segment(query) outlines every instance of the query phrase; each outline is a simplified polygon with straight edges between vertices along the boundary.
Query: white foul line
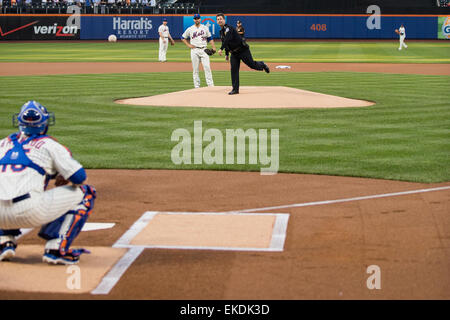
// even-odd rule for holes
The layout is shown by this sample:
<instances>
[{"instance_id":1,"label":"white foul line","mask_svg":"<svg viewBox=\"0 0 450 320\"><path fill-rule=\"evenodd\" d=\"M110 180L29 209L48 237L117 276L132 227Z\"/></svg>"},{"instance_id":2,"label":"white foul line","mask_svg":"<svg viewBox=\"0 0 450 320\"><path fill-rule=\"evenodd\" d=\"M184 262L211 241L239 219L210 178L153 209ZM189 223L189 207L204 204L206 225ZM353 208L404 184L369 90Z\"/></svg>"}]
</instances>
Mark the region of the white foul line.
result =
<instances>
[{"instance_id":1,"label":"white foul line","mask_svg":"<svg viewBox=\"0 0 450 320\"><path fill-rule=\"evenodd\" d=\"M128 246L129 250L125 254L103 278L99 285L90 294L108 294L117 283L125 272L139 256L145 248L144 247ZM148 223L157 212L145 212L125 233L113 246L115 248L122 247L126 247L129 243Z\"/></svg>"},{"instance_id":2,"label":"white foul line","mask_svg":"<svg viewBox=\"0 0 450 320\"><path fill-rule=\"evenodd\" d=\"M341 199L320 201L304 203L291 204L278 206L239 210L223 212L228 214L237 213L242 213L260 211L275 210L289 208L302 207L329 204L356 201L371 199L390 197L397 196L412 194L430 192L434 191L438 191L450 189L450 186L445 186L441 187L432 188L407 191L391 193L372 195Z\"/></svg>"},{"instance_id":3,"label":"white foul line","mask_svg":"<svg viewBox=\"0 0 450 320\"><path fill-rule=\"evenodd\" d=\"M133 247L128 250L124 255L108 273L109 274L105 275L100 283L90 294L108 294L116 284L124 273L139 256L145 248Z\"/></svg>"}]
</instances>

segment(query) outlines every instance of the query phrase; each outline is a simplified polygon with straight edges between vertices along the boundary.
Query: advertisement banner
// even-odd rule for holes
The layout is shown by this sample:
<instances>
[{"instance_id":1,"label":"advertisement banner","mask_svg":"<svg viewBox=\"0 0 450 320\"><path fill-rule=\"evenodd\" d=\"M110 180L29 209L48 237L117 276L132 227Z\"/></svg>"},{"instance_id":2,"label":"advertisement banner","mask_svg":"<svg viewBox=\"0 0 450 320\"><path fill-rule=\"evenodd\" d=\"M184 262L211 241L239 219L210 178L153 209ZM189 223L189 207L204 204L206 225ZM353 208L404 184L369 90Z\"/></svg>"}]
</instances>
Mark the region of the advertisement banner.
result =
<instances>
[{"instance_id":1,"label":"advertisement banner","mask_svg":"<svg viewBox=\"0 0 450 320\"><path fill-rule=\"evenodd\" d=\"M22 15L3 15L0 19L0 41L15 40L80 40L81 27L79 9L77 6L72 12L74 14L68 15L62 15L54 16L48 15L44 16Z\"/></svg>"},{"instance_id":2,"label":"advertisement banner","mask_svg":"<svg viewBox=\"0 0 450 320\"><path fill-rule=\"evenodd\" d=\"M99 15L97 16L83 16L81 23L82 30L81 37L82 40L86 39L93 40L107 39L109 35L115 35L118 40L144 40L157 39L159 38L158 29L161 24L164 17L160 15L156 16L152 15L130 16L119 16ZM181 31L181 17L167 16L170 33L173 38L178 38Z\"/></svg>"},{"instance_id":3,"label":"advertisement banner","mask_svg":"<svg viewBox=\"0 0 450 320\"><path fill-rule=\"evenodd\" d=\"M439 17L438 20L438 39L450 39L450 16L446 16L448 17Z\"/></svg>"},{"instance_id":4,"label":"advertisement banner","mask_svg":"<svg viewBox=\"0 0 450 320\"><path fill-rule=\"evenodd\" d=\"M407 39L450 39L450 16L443 17L431 16L382 16L377 20L369 16L334 15L330 16L304 15L281 16L271 15L267 16L259 15L231 15L226 17L227 25L236 26L237 19L242 21L248 39L389 39L394 39L398 37L394 31L402 24L406 27ZM0 15L0 40L106 40L110 34L116 35L118 40L142 40L159 39L158 30L165 15L79 15L79 7L74 6L73 11L63 15L35 15L30 14L16 15ZM167 18L171 36L175 39L180 39L184 31L194 24L193 15L168 15ZM201 23L207 26L215 39L220 38L220 28L216 23L216 16L201 16Z\"/></svg>"}]
</instances>

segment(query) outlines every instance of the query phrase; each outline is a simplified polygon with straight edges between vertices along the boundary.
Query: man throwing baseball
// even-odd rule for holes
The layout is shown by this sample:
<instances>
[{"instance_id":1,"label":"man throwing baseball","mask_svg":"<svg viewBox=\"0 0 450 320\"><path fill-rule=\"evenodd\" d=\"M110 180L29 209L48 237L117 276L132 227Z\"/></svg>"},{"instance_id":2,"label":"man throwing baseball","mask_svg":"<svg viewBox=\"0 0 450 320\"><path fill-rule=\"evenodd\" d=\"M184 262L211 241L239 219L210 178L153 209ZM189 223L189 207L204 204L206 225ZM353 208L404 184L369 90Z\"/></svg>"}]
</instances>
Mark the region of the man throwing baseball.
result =
<instances>
[{"instance_id":1,"label":"man throwing baseball","mask_svg":"<svg viewBox=\"0 0 450 320\"><path fill-rule=\"evenodd\" d=\"M167 25L167 20L165 17L163 20L163 24L159 26L158 30L159 36L159 61L161 62L165 62L166 60L166 55L168 47L168 43L170 40L171 45L174 45L175 43L171 36L169 31L169 27Z\"/></svg>"},{"instance_id":2,"label":"man throwing baseball","mask_svg":"<svg viewBox=\"0 0 450 320\"><path fill-rule=\"evenodd\" d=\"M405 43L404 41L406 37L405 26L404 28L403 24L402 24L399 29L395 30L398 35L399 35L399 39L400 45L398 50L402 50L403 46L406 49L408 47Z\"/></svg>"},{"instance_id":3,"label":"man throwing baseball","mask_svg":"<svg viewBox=\"0 0 450 320\"><path fill-rule=\"evenodd\" d=\"M244 41L235 28L225 23L225 18L224 14L220 13L216 15L217 22L221 29L220 34L222 42L222 45L218 53L222 56L222 50L225 49L226 57L227 61L230 51L231 55L230 61L231 69L232 91L228 93L230 95L239 94L239 76L240 62L241 60L252 69L262 71L263 69L266 73L270 73L269 67L262 61L254 61L248 44Z\"/></svg>"},{"instance_id":4,"label":"man throwing baseball","mask_svg":"<svg viewBox=\"0 0 450 320\"><path fill-rule=\"evenodd\" d=\"M195 24L186 29L182 36L181 40L185 43L185 45L191 49L191 58L193 69L193 80L195 89L200 87L199 64L201 61L205 74L206 82L208 86L214 86L210 63L209 55L214 54L216 49L214 41L208 27L202 24L201 23L201 18L199 14L195 14L193 18ZM208 41L212 45L212 50L207 48ZM190 39L189 44L187 39Z\"/></svg>"},{"instance_id":5,"label":"man throwing baseball","mask_svg":"<svg viewBox=\"0 0 450 320\"><path fill-rule=\"evenodd\" d=\"M73 264L78 263L81 253L90 253L84 249L71 249L70 246L81 230L93 209L96 192L92 186L85 184L86 178L86 173L81 164L74 159L69 150L47 134L48 127L54 123L54 115L36 101L29 101L22 106L20 113L13 115L13 124L19 128L19 132L14 133L0 141L0 261L10 260L14 257L17 246L16 237L21 234L20 228L29 228L40 227L39 236L47 240L42 261L52 264ZM48 183L51 178L56 178L55 188L46 191Z\"/></svg>"}]
</instances>

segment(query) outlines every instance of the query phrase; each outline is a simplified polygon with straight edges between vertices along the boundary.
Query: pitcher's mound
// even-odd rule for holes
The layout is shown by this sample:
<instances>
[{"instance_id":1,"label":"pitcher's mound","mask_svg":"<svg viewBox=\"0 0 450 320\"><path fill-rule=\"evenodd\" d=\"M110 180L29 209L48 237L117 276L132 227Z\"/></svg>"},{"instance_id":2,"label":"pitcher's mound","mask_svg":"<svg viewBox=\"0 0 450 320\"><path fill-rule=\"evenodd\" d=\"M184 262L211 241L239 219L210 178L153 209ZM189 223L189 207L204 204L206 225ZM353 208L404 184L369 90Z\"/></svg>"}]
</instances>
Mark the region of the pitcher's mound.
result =
<instances>
[{"instance_id":1,"label":"pitcher's mound","mask_svg":"<svg viewBox=\"0 0 450 320\"><path fill-rule=\"evenodd\" d=\"M149 106L186 107L234 108L327 108L350 107L366 107L375 104L368 101L351 99L292 88L279 86L273 86L265 87L261 86L243 87L240 88L240 93L236 95L227 95L231 88L222 86L217 86L213 87L205 87L146 97L117 100L116 103L123 104Z\"/></svg>"}]
</instances>

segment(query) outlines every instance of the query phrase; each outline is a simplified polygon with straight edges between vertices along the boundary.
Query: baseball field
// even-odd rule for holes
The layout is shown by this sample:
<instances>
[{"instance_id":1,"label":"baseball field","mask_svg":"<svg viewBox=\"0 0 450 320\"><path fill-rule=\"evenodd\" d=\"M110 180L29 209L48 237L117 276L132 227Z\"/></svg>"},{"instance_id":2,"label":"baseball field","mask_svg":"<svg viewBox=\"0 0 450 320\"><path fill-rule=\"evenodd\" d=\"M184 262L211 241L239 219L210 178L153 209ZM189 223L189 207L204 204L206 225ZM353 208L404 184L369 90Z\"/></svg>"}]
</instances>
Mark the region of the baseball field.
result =
<instances>
[{"instance_id":1,"label":"baseball field","mask_svg":"<svg viewBox=\"0 0 450 320\"><path fill-rule=\"evenodd\" d=\"M87 287L76 290L35 287L22 282L19 288L0 286L0 298L37 298L196 299L450 299L450 293L450 43L443 41L409 41L407 50L397 51L397 41L249 41L253 56L269 65L272 73L255 72L241 65L241 96L245 96L245 86L288 87L329 95L373 102L373 106L357 108L243 109L117 105L117 99L153 96L193 89L189 50L179 41L168 50L168 62L158 63L158 44L152 41L0 43L0 137L12 133L11 118L27 100L37 100L56 114L56 124L49 133L67 146L87 170L90 183L96 187L99 195L91 221L116 223L112 229L83 232L74 244L95 248L80 263L81 272L88 278L98 248L123 250ZM279 130L279 174L261 176L259 163L175 164L171 155L176 143L171 138L174 131L181 128L193 134L195 121L202 121L203 129ZM231 87L229 65L216 54L211 59L215 86ZM144 219L148 224L147 236L118 246L134 224ZM38 261L34 253L0 265L0 278L6 276L5 271ZM375 265L381 270L381 288L369 288L367 267ZM22 247L44 245L33 230L19 239L18 256ZM130 255L129 265L117 276L117 260ZM114 278L114 285L107 289L102 286L105 278ZM39 272L63 270L67 267L44 267ZM276 235L283 239L281 247L272 247ZM285 227L279 235L274 231L279 224Z\"/></svg>"}]
</instances>

